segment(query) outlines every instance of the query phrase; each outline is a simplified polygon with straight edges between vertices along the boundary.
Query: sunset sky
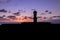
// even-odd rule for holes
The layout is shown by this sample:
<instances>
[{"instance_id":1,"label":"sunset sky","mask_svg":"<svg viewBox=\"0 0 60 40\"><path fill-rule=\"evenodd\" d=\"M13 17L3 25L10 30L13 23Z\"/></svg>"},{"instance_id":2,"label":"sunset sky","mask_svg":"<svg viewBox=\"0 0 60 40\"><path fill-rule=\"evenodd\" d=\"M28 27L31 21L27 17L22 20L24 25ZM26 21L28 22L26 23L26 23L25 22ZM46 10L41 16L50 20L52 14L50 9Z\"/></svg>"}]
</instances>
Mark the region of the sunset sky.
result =
<instances>
[{"instance_id":1,"label":"sunset sky","mask_svg":"<svg viewBox=\"0 0 60 40\"><path fill-rule=\"evenodd\" d=\"M46 20L60 20L60 0L0 0L0 23L1 21L10 22L8 21L15 22L32 22L32 20L33 19L32 16L33 18L33 10L31 9L35 9L38 13L37 17L43 17L40 19L38 19L38 22L44 21L44 17L48 17L47 18ZM28 17L26 20L25 16L29 16ZM48 12L44 12L47 10L48 10ZM29 18L30 16L32 19ZM51 14L48 13L51 12ZM55 17L56 18L53 17L54 15ZM52 18L54 19L49 19ZM5 10L2 10L3 9ZM59 22L60 22L60 21L59 21Z\"/></svg>"}]
</instances>

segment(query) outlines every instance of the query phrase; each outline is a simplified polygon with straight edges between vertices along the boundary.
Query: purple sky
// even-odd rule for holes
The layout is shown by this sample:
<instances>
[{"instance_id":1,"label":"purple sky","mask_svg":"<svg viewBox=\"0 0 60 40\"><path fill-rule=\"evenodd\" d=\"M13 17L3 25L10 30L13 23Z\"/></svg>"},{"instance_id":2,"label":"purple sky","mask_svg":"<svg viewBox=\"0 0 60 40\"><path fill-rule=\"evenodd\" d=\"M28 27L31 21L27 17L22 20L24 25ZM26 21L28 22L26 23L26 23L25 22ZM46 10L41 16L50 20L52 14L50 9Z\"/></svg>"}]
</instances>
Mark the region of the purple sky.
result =
<instances>
[{"instance_id":1,"label":"purple sky","mask_svg":"<svg viewBox=\"0 0 60 40\"><path fill-rule=\"evenodd\" d=\"M21 15L24 15L31 16L33 11L31 10L34 9L38 11L38 15L39 17L41 13L45 13L45 10L49 10L49 13L51 10L52 14L51 13L52 17L54 15L59 15L60 17L60 0L0 0L0 9L4 9L8 11L10 10L12 13L0 13L0 15L6 14L4 15L9 15L13 13L18 11L19 10L23 10L27 12L21 12ZM50 15L48 13L44 16L48 16L49 18Z\"/></svg>"}]
</instances>

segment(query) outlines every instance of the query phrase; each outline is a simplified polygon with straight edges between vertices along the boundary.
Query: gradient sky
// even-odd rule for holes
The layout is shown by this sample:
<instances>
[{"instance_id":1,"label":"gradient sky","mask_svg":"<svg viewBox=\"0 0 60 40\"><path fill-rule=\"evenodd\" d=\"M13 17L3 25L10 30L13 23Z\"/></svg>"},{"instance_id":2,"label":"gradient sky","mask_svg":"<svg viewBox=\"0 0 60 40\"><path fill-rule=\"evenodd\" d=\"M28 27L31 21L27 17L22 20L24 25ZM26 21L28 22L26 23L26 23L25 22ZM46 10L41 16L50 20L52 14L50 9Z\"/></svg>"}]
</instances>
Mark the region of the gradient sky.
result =
<instances>
[{"instance_id":1,"label":"gradient sky","mask_svg":"<svg viewBox=\"0 0 60 40\"><path fill-rule=\"evenodd\" d=\"M50 15L49 15L47 12L45 16L49 17L50 16L53 15L51 16L56 15L60 16L60 0L0 0L0 9L6 9L7 11L11 11L11 13L0 13L0 15L4 15L3 14L7 15L11 15L13 13L18 11L19 10L23 10L27 12L21 12L21 15L26 16L24 15L28 16L32 16L33 14L32 15L33 10L31 9L34 9L38 11L38 15L39 17L41 13L45 13L45 10L50 10L48 11L53 13ZM43 15L42 14L42 16L43 16Z\"/></svg>"}]
</instances>

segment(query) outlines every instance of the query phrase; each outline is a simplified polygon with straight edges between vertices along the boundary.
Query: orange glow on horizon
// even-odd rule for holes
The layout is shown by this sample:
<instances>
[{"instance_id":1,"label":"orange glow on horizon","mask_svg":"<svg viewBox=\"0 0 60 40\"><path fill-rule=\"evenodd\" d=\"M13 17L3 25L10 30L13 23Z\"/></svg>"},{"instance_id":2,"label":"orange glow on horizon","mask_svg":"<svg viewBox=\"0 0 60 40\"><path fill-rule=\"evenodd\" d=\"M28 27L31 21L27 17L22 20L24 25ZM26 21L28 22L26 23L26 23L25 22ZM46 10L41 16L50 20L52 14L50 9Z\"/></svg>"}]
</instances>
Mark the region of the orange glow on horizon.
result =
<instances>
[{"instance_id":1,"label":"orange glow on horizon","mask_svg":"<svg viewBox=\"0 0 60 40\"><path fill-rule=\"evenodd\" d=\"M17 19L11 21L18 22L27 22L27 19L23 19L23 17L21 17L17 16Z\"/></svg>"},{"instance_id":2,"label":"orange glow on horizon","mask_svg":"<svg viewBox=\"0 0 60 40\"><path fill-rule=\"evenodd\" d=\"M0 20L0 22L33 22L33 19L28 19L30 18L24 19L23 17L19 16L17 16L16 19L13 19L11 20L12 19ZM52 18L52 19L49 17L48 16L45 20L44 18L45 17L38 19L37 22L41 22L49 20L53 20L58 19L60 18Z\"/></svg>"}]
</instances>

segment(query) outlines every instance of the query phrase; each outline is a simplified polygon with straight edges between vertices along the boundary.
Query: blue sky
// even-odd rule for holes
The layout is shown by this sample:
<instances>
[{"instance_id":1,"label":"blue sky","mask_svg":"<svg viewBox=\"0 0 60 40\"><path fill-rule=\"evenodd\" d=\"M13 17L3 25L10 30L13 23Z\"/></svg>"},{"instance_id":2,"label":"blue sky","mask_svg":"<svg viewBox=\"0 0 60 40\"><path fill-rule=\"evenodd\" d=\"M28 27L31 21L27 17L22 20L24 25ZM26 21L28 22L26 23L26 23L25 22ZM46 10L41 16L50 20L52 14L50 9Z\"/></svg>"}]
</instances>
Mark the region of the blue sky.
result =
<instances>
[{"instance_id":1,"label":"blue sky","mask_svg":"<svg viewBox=\"0 0 60 40\"><path fill-rule=\"evenodd\" d=\"M7 3L6 0L4 3L3 1L5 0L2 0L2 3L0 3L0 9L4 9L2 8L13 11L14 12L15 12L20 9L23 10L28 11L26 12L31 13L32 10L30 9L36 9L40 14L41 11L44 12L44 10L48 10L53 12L54 13L59 13L60 15L60 0L9 0L11 1Z\"/></svg>"},{"instance_id":2,"label":"blue sky","mask_svg":"<svg viewBox=\"0 0 60 40\"><path fill-rule=\"evenodd\" d=\"M38 11L38 15L39 17L41 13L45 13L45 10L49 10L49 13L51 10L52 14L50 15L59 15L60 17L60 0L0 0L0 9L6 9L8 12L10 10L12 13L8 14L10 13L5 13L5 16L6 15L10 15L11 14L18 11L19 10L25 10L27 12L21 12L21 15L24 15L31 16L33 11L31 10L34 9ZM3 15L4 13L0 13L0 15ZM49 14L46 14L46 16L49 16Z\"/></svg>"}]
</instances>

